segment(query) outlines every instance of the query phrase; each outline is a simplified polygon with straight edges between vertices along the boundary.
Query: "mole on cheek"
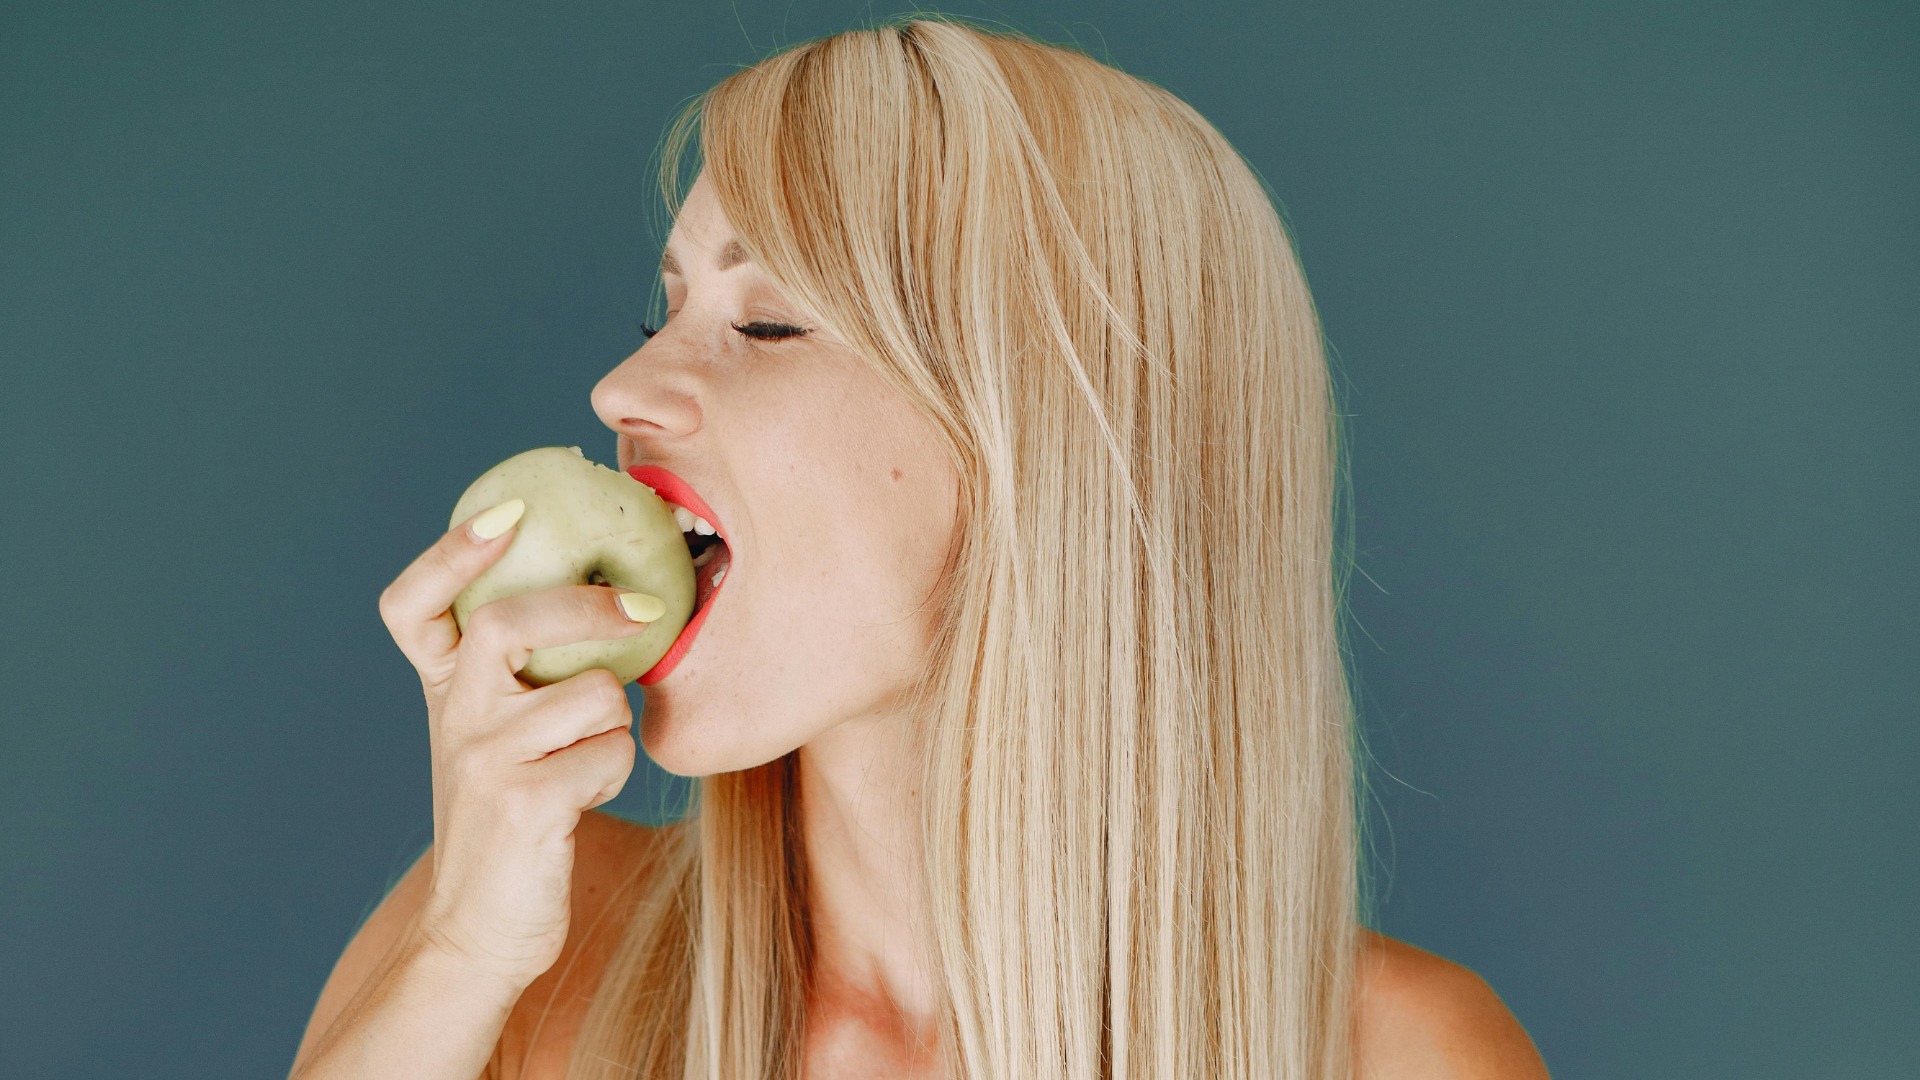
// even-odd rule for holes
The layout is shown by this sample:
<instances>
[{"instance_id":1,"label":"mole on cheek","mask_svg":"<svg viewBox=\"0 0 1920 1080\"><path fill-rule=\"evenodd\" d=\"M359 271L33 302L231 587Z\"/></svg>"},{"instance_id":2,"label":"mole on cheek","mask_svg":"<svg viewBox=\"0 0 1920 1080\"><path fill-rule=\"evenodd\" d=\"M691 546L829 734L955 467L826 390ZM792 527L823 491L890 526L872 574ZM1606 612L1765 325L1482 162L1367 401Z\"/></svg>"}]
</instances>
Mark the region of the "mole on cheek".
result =
<instances>
[{"instance_id":1,"label":"mole on cheek","mask_svg":"<svg viewBox=\"0 0 1920 1080\"><path fill-rule=\"evenodd\" d=\"M893 480L897 481L901 479L902 473L898 468L891 469L891 475Z\"/></svg>"}]
</instances>

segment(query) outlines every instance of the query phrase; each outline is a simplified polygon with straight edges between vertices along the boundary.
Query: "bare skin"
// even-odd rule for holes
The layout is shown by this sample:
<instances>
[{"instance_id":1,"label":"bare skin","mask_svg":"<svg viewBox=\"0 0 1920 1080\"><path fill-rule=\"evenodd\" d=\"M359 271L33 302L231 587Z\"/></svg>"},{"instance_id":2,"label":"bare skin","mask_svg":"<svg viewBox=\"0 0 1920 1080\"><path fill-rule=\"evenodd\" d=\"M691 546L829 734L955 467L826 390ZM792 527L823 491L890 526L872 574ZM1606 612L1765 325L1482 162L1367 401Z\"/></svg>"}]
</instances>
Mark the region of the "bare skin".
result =
<instances>
[{"instance_id":1,"label":"bare skin","mask_svg":"<svg viewBox=\"0 0 1920 1080\"><path fill-rule=\"evenodd\" d=\"M928 961L912 945L926 902L904 870L913 864L918 792L909 784L908 745L895 699L921 669L932 629L922 603L935 582L956 523L957 477L940 453L931 428L847 346L810 320L752 261L727 258L732 231L704 174L692 186L668 242L663 271L669 316L658 334L601 380L592 393L593 409L617 437L619 464L660 463L687 479L714 509L733 545L727 588L689 656L668 678L648 688L641 738L652 759L677 774L700 775L752 767L798 749L819 990L809 1003L804 1059L807 1080L936 1076L935 1000ZM1444 1053L1476 1067L1459 1075L1524 1078L1546 1075L1518 1023L1485 985L1464 968L1369 931L1361 1038L1372 1076L1432 1075ZM777 341L756 340L734 328L759 321L787 324L809 332Z\"/></svg>"},{"instance_id":2,"label":"bare skin","mask_svg":"<svg viewBox=\"0 0 1920 1080\"><path fill-rule=\"evenodd\" d=\"M1526 1032L1494 991L1471 970L1394 938L1363 928L1360 963L1362 998L1356 1025L1358 1080L1547 1080L1548 1072ZM649 829L594 811L582 816L575 883L576 927L560 960L523 994L506 1028L508 1076L523 1080L564 1080L572 1044L617 933L621 911L609 911L605 905L632 865L646 857ZM809 1022L805 1070L809 1080L844 1080L851 1077L934 1077L927 1048L915 1048L914 1035L885 1014L840 1006Z\"/></svg>"},{"instance_id":3,"label":"bare skin","mask_svg":"<svg viewBox=\"0 0 1920 1080\"><path fill-rule=\"evenodd\" d=\"M666 679L647 687L640 734L647 753L664 768L686 776L750 768L797 750L820 992L808 1004L810 1077L911 1076L932 1059L934 1001L928 965L911 943L925 904L902 870L912 864L917 792L906 783L906 744L896 698L922 670L932 631L925 605L957 523L958 482L927 424L850 349L798 309L751 260L719 269L732 232L704 174L692 185L667 244L667 318L658 334L601 380L591 395L596 414L617 434L618 464L661 464L685 479L711 505L731 543L727 582L691 652ZM802 336L758 341L734 328L762 320L807 329Z\"/></svg>"},{"instance_id":4,"label":"bare skin","mask_svg":"<svg viewBox=\"0 0 1920 1080\"><path fill-rule=\"evenodd\" d=\"M656 762L686 776L746 769L797 751L817 953L801 1057L805 1080L938 1076L931 966L911 945L927 907L910 878L917 804L897 697L922 668L931 632L924 606L955 528L958 486L929 429L898 396L743 259L725 269L731 232L703 176L691 189L669 244L667 325L593 388L595 413L617 434L618 465L664 465L694 486L731 542L732 566L693 649L667 678L648 687L640 739ZM616 899L629 877L647 872L655 832L593 810L631 769L631 743L604 695L564 699L483 687L448 705L468 666L498 684L517 650L632 631L603 595L543 594L497 602L517 607L471 657L442 608L489 557L464 527L451 531L382 594L381 616L423 677L435 750L436 811L450 798L450 832L404 876L358 931L325 984L295 1059L295 1075L360 1076L395 1065L461 1078L497 1048L510 1078L562 1080L575 1038L628 912ZM1363 933L1358 1077L1380 1080L1538 1080L1548 1075L1525 1032L1493 991L1468 969L1370 931ZM549 735L538 758L471 734L510 727ZM558 889L538 877L566 856L566 919L544 909ZM773 322L812 331L780 341L752 340ZM506 797L539 822L488 819ZM538 830L557 821L571 825L564 846ZM448 927L490 947L459 948ZM449 868L451 895L435 882L438 867ZM448 914L472 910L487 917L459 923Z\"/></svg>"}]
</instances>

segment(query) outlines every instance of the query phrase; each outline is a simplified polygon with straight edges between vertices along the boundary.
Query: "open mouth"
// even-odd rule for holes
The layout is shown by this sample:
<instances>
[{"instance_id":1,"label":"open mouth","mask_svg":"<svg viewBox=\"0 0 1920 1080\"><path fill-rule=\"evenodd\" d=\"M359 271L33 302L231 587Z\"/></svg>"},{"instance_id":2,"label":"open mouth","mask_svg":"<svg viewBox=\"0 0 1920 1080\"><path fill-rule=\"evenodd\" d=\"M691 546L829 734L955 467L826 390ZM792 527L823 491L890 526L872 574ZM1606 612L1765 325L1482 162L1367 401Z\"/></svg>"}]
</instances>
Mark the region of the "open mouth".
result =
<instances>
[{"instance_id":1,"label":"open mouth","mask_svg":"<svg viewBox=\"0 0 1920 1080\"><path fill-rule=\"evenodd\" d=\"M672 645L656 664L639 678L640 685L652 685L669 675L687 653L703 627L715 598L725 583L732 561L730 548L711 511L685 481L662 467L650 465L635 465L625 470L633 479L647 486L671 506L693 560L696 576L696 594L693 614Z\"/></svg>"},{"instance_id":2,"label":"open mouth","mask_svg":"<svg viewBox=\"0 0 1920 1080\"><path fill-rule=\"evenodd\" d=\"M730 548L717 533L702 534L689 527L683 529L696 572L696 593L695 612L704 609L723 580L731 562ZM676 517L689 516L690 512L682 507L676 507Z\"/></svg>"}]
</instances>

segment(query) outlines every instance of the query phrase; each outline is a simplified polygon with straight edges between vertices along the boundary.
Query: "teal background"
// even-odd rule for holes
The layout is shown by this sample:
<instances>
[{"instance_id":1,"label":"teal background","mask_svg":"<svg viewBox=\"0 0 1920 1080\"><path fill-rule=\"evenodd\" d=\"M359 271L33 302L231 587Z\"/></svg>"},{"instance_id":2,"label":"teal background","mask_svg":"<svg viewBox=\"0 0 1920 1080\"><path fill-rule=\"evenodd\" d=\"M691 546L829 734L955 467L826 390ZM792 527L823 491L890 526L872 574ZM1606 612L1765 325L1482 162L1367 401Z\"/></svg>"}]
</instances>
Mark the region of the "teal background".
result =
<instances>
[{"instance_id":1,"label":"teal background","mask_svg":"<svg viewBox=\"0 0 1920 1080\"><path fill-rule=\"evenodd\" d=\"M1556 1077L1883 1077L1920 1075L1920 935L1916 935L1916 448L1920 16L1898 3L1400 2L955 4L944 9L1067 40L1180 94L1223 130L1279 192L1324 316L1346 396L1355 489L1354 660L1374 763L1383 929L1486 976L1534 1036ZM591 385L639 343L665 227L650 162L671 109L769 48L901 9L852 3L12 3L0 8L0 586L0 1072L21 1077L283 1076L328 967L373 903L431 837L428 746L416 679L377 618L377 593L438 534L463 486L497 460L534 445L614 446L587 403ZM641 821L670 815L683 791L646 764L610 810Z\"/></svg>"}]
</instances>

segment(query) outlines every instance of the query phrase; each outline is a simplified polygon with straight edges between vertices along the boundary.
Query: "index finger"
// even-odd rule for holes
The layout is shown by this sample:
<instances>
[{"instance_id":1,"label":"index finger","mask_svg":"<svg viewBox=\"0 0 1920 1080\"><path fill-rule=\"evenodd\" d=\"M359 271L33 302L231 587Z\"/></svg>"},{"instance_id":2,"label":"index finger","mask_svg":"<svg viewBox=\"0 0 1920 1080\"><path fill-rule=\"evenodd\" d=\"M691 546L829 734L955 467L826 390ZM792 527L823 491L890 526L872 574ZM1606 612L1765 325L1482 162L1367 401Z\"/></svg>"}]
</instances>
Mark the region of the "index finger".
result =
<instances>
[{"instance_id":1,"label":"index finger","mask_svg":"<svg viewBox=\"0 0 1920 1080\"><path fill-rule=\"evenodd\" d=\"M450 609L456 597L510 547L513 527L525 511L524 500L516 498L480 512L450 530L412 562L380 595L379 612L398 646L429 686L443 685L453 672L460 631Z\"/></svg>"}]
</instances>

